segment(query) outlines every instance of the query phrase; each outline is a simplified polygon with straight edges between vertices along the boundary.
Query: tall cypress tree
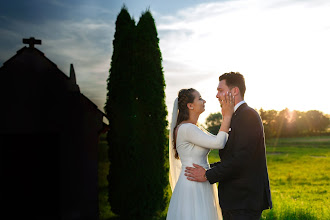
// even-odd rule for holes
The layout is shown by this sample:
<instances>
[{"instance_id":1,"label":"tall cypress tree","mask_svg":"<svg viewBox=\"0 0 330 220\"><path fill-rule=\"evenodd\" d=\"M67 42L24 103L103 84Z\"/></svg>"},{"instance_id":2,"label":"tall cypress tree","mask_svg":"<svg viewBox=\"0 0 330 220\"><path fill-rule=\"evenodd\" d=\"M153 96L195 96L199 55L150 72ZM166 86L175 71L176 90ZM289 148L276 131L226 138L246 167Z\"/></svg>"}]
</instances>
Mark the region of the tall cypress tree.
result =
<instances>
[{"instance_id":1,"label":"tall cypress tree","mask_svg":"<svg viewBox=\"0 0 330 220\"><path fill-rule=\"evenodd\" d=\"M166 118L167 114L165 100L165 84L162 67L162 60L155 23L150 11L143 12L137 27L124 6L117 17L115 37L113 43L113 53L108 84L107 100L105 110L109 118L109 129L108 134L110 169L108 177L109 187L109 200L112 211L117 214L123 219L155 219L166 209L168 200L167 190L168 184L168 166L167 162L168 154L167 123Z\"/></svg>"},{"instance_id":2,"label":"tall cypress tree","mask_svg":"<svg viewBox=\"0 0 330 220\"><path fill-rule=\"evenodd\" d=\"M113 212L120 215L126 212L129 208L127 201L133 193L130 189L130 185L132 180L127 172L132 168L128 158L132 154L131 147L132 137L131 132L133 128L131 121L132 117L133 93L132 89L133 85L133 78L135 66L134 55L135 35L135 22L130 16L125 5L117 17L115 34L113 42L113 52L107 85L108 93L105 107L105 111L109 119L109 130L107 134L107 139L109 147L109 156L110 166L108 178L109 186L109 202Z\"/></svg>"},{"instance_id":3,"label":"tall cypress tree","mask_svg":"<svg viewBox=\"0 0 330 220\"><path fill-rule=\"evenodd\" d=\"M162 59L157 31L153 17L149 10L141 15L136 30L136 61L135 88L135 104L134 108L137 117L135 122L137 151L139 161L138 165L139 169L139 181L135 183L138 189L137 193L138 203L138 215L143 216L148 219L166 208L168 199L166 192L168 184L168 168L167 164L168 148L168 141L166 133L167 122L166 119L167 113L165 101L165 84L162 66Z\"/></svg>"}]
</instances>

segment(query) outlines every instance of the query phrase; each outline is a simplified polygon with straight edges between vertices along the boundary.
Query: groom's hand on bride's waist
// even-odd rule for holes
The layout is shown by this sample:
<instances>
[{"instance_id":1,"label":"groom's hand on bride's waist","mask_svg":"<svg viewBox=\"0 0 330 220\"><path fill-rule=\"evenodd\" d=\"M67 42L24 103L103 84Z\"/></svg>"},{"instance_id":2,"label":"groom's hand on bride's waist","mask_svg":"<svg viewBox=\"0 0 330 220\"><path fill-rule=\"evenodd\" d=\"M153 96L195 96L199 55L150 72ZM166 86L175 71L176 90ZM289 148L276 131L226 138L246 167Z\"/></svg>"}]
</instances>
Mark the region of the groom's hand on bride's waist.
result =
<instances>
[{"instance_id":1,"label":"groom's hand on bride's waist","mask_svg":"<svg viewBox=\"0 0 330 220\"><path fill-rule=\"evenodd\" d=\"M203 182L207 181L205 173L206 173L206 169L201 166L196 164L193 164L194 167L186 167L185 172L185 176L187 176L187 179L191 181L202 182Z\"/></svg>"}]
</instances>

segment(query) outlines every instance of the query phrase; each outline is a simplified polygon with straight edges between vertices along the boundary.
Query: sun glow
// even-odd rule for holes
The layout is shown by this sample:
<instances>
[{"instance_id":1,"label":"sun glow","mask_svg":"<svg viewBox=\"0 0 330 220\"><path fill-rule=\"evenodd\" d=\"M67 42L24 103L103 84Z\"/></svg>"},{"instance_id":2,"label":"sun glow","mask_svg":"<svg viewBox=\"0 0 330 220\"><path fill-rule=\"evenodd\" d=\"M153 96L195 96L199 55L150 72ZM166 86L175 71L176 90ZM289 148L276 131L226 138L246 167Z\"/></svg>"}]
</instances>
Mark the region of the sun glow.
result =
<instances>
[{"instance_id":1,"label":"sun glow","mask_svg":"<svg viewBox=\"0 0 330 220\"><path fill-rule=\"evenodd\" d=\"M167 84L167 98L168 106L172 109L172 103L179 89L193 87L200 91L206 102L206 110L201 117L202 122L212 112L220 111L219 104L215 97L218 78L222 73L233 71L241 72L245 77L247 89L245 99L250 106L257 109L262 108L266 110L274 109L279 111L288 108L294 110L306 111L316 109L330 114L330 106L323 101L322 95L329 94L327 89L330 78L328 60L330 56L330 29L327 21L330 20L330 3L308 7L310 3L290 3L279 6L275 1L268 2L253 0L255 1L233 1L200 5L196 7L181 11L170 19L162 20L158 26L160 33L160 45L163 53L165 76Z\"/></svg>"},{"instance_id":2,"label":"sun glow","mask_svg":"<svg viewBox=\"0 0 330 220\"><path fill-rule=\"evenodd\" d=\"M291 123L292 123L295 115L295 111L288 110L288 122Z\"/></svg>"}]
</instances>

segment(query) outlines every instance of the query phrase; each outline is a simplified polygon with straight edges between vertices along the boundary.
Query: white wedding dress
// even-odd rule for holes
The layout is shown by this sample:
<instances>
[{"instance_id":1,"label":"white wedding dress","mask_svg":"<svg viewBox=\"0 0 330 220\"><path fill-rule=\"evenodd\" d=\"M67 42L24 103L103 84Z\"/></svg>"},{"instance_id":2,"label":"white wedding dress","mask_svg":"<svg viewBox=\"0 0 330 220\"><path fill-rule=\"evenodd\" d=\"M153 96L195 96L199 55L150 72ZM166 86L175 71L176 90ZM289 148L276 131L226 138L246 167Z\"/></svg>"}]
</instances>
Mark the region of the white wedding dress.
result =
<instances>
[{"instance_id":1,"label":"white wedding dress","mask_svg":"<svg viewBox=\"0 0 330 220\"><path fill-rule=\"evenodd\" d=\"M189 181L184 174L186 166L193 167L193 163L201 165L206 169L209 169L208 156L210 149L223 149L228 138L228 134L224 132L219 132L217 136L211 134L206 131L203 131L195 125L190 123L186 123L179 126L177 134L176 147L181 161L170 161L170 181L172 189L174 188L170 202L167 215L167 220L217 220L222 219L221 211L219 205L216 184L211 185L208 181L204 182L199 182ZM176 168L180 167L177 172L177 179L173 178L173 166L177 166ZM175 165L175 163L182 161L179 166Z\"/></svg>"}]
</instances>

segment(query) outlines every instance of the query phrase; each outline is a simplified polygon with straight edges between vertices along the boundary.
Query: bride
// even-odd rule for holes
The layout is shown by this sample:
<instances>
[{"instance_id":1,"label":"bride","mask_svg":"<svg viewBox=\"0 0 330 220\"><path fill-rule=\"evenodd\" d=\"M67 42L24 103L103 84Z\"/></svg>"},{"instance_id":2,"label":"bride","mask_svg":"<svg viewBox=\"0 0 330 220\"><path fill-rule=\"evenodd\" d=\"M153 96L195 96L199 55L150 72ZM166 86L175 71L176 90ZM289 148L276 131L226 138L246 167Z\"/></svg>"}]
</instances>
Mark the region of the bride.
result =
<instances>
[{"instance_id":1,"label":"bride","mask_svg":"<svg viewBox=\"0 0 330 220\"><path fill-rule=\"evenodd\" d=\"M219 132L216 136L211 134L204 130L202 130L196 125L200 114L205 111L205 102L197 90L190 88L190 89L181 89L174 103L170 135L169 153L170 167L170 183L172 191L172 195L169 206L167 216L167 220L216 220L222 219L221 210L219 206L217 189L215 184L211 185L208 181L204 182L199 182L189 181L184 175L184 168L193 164L199 164L209 170L208 155L211 149L223 149L228 138L228 133L231 119L234 109L233 97L229 94L226 95L226 99L221 103L223 119Z\"/></svg>"}]
</instances>

